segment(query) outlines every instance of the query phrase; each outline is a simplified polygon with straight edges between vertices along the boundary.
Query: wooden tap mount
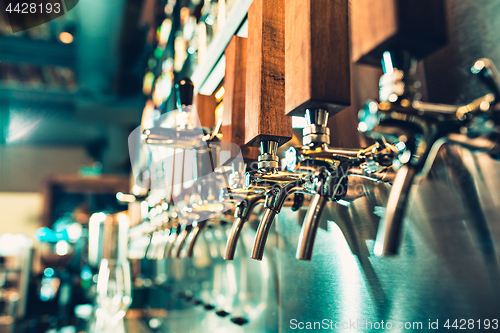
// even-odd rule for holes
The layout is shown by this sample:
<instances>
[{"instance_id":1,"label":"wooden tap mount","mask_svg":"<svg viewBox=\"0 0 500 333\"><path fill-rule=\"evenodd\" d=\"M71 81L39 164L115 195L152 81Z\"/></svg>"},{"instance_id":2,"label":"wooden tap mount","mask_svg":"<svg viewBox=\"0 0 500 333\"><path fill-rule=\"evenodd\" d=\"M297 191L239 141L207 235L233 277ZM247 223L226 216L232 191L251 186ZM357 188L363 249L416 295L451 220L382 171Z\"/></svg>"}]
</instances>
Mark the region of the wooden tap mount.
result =
<instances>
[{"instance_id":1,"label":"wooden tap mount","mask_svg":"<svg viewBox=\"0 0 500 333\"><path fill-rule=\"evenodd\" d=\"M316 108L327 109L331 116L349 106L351 101L350 90L350 63L349 38L348 0L285 0L285 80L286 106L285 110L287 115L303 116L306 109Z\"/></svg>"},{"instance_id":2,"label":"wooden tap mount","mask_svg":"<svg viewBox=\"0 0 500 333\"><path fill-rule=\"evenodd\" d=\"M292 133L291 118L285 116L285 42L284 38L285 22L285 0L254 0L248 11L248 27L246 83L245 142L247 146L258 146L261 141L274 141L281 145L291 139Z\"/></svg>"}]
</instances>

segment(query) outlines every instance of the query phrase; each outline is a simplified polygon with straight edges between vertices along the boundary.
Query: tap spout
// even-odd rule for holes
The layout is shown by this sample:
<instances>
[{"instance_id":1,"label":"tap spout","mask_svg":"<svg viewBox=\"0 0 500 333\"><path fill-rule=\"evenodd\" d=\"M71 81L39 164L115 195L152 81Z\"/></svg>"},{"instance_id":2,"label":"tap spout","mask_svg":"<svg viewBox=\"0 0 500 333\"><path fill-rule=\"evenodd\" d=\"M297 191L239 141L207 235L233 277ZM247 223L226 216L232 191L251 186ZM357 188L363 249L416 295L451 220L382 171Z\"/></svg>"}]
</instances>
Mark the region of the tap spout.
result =
<instances>
[{"instance_id":1,"label":"tap spout","mask_svg":"<svg viewBox=\"0 0 500 333\"><path fill-rule=\"evenodd\" d=\"M385 214L379 225L378 231L375 244L374 253L378 256L393 255L397 254L401 236L402 223L407 204L410 191L413 181L417 173L417 168L410 164L402 166L397 172L388 200Z\"/></svg>"},{"instance_id":2,"label":"tap spout","mask_svg":"<svg viewBox=\"0 0 500 333\"><path fill-rule=\"evenodd\" d=\"M169 244L166 249L165 256L166 258L170 258L172 257L173 249L174 247L180 232L180 230L179 226L174 226L170 233L168 242Z\"/></svg>"},{"instance_id":3,"label":"tap spout","mask_svg":"<svg viewBox=\"0 0 500 333\"><path fill-rule=\"evenodd\" d=\"M187 237L191 230L191 226L186 225L184 229L182 231L179 236L180 238L179 245L178 243L176 254L176 258L180 258L181 251L185 242Z\"/></svg>"},{"instance_id":4,"label":"tap spout","mask_svg":"<svg viewBox=\"0 0 500 333\"><path fill-rule=\"evenodd\" d=\"M203 228L205 225L205 220L204 222L200 222L196 223L189 235L188 246L186 253L186 257L188 258L192 258L193 253L195 244L198 238L200 232Z\"/></svg>"},{"instance_id":5,"label":"tap spout","mask_svg":"<svg viewBox=\"0 0 500 333\"><path fill-rule=\"evenodd\" d=\"M255 239L251 257L256 260L262 260L264 252L265 244L266 244L268 235L274 219L277 213L276 211L269 208L266 208L264 215L259 225Z\"/></svg>"},{"instance_id":6,"label":"tap spout","mask_svg":"<svg viewBox=\"0 0 500 333\"><path fill-rule=\"evenodd\" d=\"M296 254L296 258L300 260L311 260L314 243L316 234L321 216L326 204L328 201L328 197L319 194L315 194L308 210L302 226L301 231L299 238L298 246Z\"/></svg>"},{"instance_id":7,"label":"tap spout","mask_svg":"<svg viewBox=\"0 0 500 333\"><path fill-rule=\"evenodd\" d=\"M239 239L241 231L245 222L247 222L240 217L237 217L234 221L227 241L225 253L224 258L226 260L233 260L234 258L235 253L238 239Z\"/></svg>"}]
</instances>

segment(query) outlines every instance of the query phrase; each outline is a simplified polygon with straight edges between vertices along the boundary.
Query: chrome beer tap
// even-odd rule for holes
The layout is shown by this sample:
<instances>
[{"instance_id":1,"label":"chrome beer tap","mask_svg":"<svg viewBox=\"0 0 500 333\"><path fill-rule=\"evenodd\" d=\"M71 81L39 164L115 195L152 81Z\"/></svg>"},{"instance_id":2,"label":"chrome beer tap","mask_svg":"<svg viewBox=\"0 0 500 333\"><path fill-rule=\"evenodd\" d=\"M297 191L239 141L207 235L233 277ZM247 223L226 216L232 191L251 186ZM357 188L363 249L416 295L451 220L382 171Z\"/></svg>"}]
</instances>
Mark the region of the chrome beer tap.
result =
<instances>
[{"instance_id":1,"label":"chrome beer tap","mask_svg":"<svg viewBox=\"0 0 500 333\"><path fill-rule=\"evenodd\" d=\"M294 193L307 193L306 184L309 180L309 175L305 174L280 171L278 168L278 157L277 155L278 143L273 141L260 141L260 154L258 158L258 170L248 171L245 178L245 186L248 190L252 190L266 188L266 193L264 205L265 211L258 228L253 248L251 258L258 260L262 260L264 249L271 226L275 216L279 213L287 197Z\"/></svg>"},{"instance_id":2,"label":"chrome beer tap","mask_svg":"<svg viewBox=\"0 0 500 333\"><path fill-rule=\"evenodd\" d=\"M496 114L491 107L496 98L491 92L466 105L459 106L428 103L420 101L420 95L418 91L420 84L415 78L416 60L410 53L403 51L395 52L385 51L382 60L384 72L380 80L380 102L369 101L360 112L358 130L377 140L386 140L397 147L397 157L394 162L397 173L389 196L385 215L380 223L374 251L377 256L396 254L398 249L402 223L411 187L415 177L425 173L424 167L432 162L436 153L430 153L445 142L454 142L475 150L489 151L494 156L498 150L496 142L484 137L497 133L492 119ZM498 73L490 61L482 59L473 66L472 71L478 73L487 82L494 92L498 93L499 80Z\"/></svg>"},{"instance_id":3,"label":"chrome beer tap","mask_svg":"<svg viewBox=\"0 0 500 333\"><path fill-rule=\"evenodd\" d=\"M357 176L367 178L373 181L379 181L390 182L394 173L391 168L393 156L393 147L389 145L382 145L378 143L364 149L329 148L330 138L329 129L326 125L329 113L323 109L306 109L305 114L307 125L303 131L303 147L292 147L286 152L287 166L290 171L310 174L312 178L307 187L308 192L313 198L306 215L300 234L296 257L301 260L311 260L315 237L324 208L327 202L332 201L356 199L360 194L356 194L349 191L348 176Z\"/></svg>"}]
</instances>

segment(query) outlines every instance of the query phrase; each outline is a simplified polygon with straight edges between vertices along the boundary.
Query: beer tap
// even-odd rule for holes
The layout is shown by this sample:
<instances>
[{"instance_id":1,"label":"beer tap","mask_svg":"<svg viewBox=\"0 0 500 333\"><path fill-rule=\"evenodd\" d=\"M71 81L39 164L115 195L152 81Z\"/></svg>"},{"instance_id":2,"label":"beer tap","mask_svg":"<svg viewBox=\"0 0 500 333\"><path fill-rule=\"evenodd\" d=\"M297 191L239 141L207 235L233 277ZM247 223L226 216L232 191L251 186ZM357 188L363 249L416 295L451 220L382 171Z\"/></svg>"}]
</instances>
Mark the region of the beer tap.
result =
<instances>
[{"instance_id":1,"label":"beer tap","mask_svg":"<svg viewBox=\"0 0 500 333\"><path fill-rule=\"evenodd\" d=\"M330 131L327 126L328 118L348 107L351 102L350 65L348 7L348 1L344 0L329 1L321 0L309 0L299 1L287 0L285 4L285 62L286 72L285 111L288 116L304 116L308 125L303 129L303 148L290 148L287 152L287 163L289 170L302 174L307 174L311 177L304 184L305 191L313 197L302 227L296 257L302 260L311 260L314 240L323 209L328 201L335 201L346 198L348 171L364 166L369 167L367 154L370 150L330 148ZM379 172L387 167L376 162ZM364 170L358 170L358 174L365 175Z\"/></svg>"},{"instance_id":2,"label":"beer tap","mask_svg":"<svg viewBox=\"0 0 500 333\"><path fill-rule=\"evenodd\" d=\"M279 146L290 140L292 136L291 119L284 115L285 95L284 77L285 73L285 54L284 31L285 19L284 0L257 0L252 2L248 12L248 32L246 56L248 60L244 71L246 76L245 95L245 125L244 144L248 147L260 147L260 153L258 160L258 171L252 170L247 172L245 178L245 189L253 191L266 187L265 206L265 212L258 228L251 257L261 261L269 231L275 216L280 210L287 196L297 190L301 188L307 177L303 175L280 171L277 151ZM239 229L237 224L235 231Z\"/></svg>"},{"instance_id":3,"label":"beer tap","mask_svg":"<svg viewBox=\"0 0 500 333\"><path fill-rule=\"evenodd\" d=\"M425 174L424 166L431 164L434 154L430 153L447 140L452 141L483 134L487 126L477 130L477 124L485 124L484 120L491 112L491 105L495 99L495 95L487 94L466 105L458 106L422 102L419 90L421 85L416 77L416 69L417 61L441 47L446 41L446 34L444 14L444 5L442 1L408 1L405 6L399 6L398 0L394 0L391 10L384 9L386 15L393 15L399 25L384 25L382 18L369 22L380 29L378 38L367 39L362 30L365 26L364 19L367 15L373 16L373 12L383 10L374 3L366 8L356 8L353 18L360 20L353 23L353 49L357 50L359 57L355 56L361 62L373 63L373 59L381 59L384 73L380 79L379 102L369 100L359 114L358 131L378 140L386 140L397 148L397 156L394 162L397 173L388 199L386 212L380 223L374 251L377 256L396 254L399 246L402 223L412 185L416 177ZM485 73L494 73L488 65L486 71L478 70L493 83L497 83L499 79ZM495 93L499 84L492 84ZM464 140L473 146L470 140ZM490 145L490 149L497 150Z\"/></svg>"},{"instance_id":4,"label":"beer tap","mask_svg":"<svg viewBox=\"0 0 500 333\"><path fill-rule=\"evenodd\" d=\"M330 140L329 131L325 121L328 117L328 111L321 109L311 110L307 109L305 114L308 126L304 128L303 147L292 147L286 152L287 166L290 171L310 174L312 178L307 189L313 197L302 226L296 256L300 260L311 260L315 237L322 213L327 202L333 201L357 199L362 193L350 195L349 189L348 176L364 177L375 182L392 182L394 174L392 164L394 147L387 145L382 145L378 143L364 149L330 148L328 144Z\"/></svg>"},{"instance_id":5,"label":"beer tap","mask_svg":"<svg viewBox=\"0 0 500 333\"><path fill-rule=\"evenodd\" d=\"M263 187L267 187L264 203L265 211L258 228L251 256L253 259L262 260L264 249L270 229L276 215L280 212L287 197L294 193L306 193L306 183L310 180L309 175L305 174L282 171L278 170L278 159L277 155L278 143L273 141L262 141L260 144L260 150L261 154L259 157L258 170L248 171L246 174L245 184L247 189L252 190L259 189Z\"/></svg>"}]
</instances>

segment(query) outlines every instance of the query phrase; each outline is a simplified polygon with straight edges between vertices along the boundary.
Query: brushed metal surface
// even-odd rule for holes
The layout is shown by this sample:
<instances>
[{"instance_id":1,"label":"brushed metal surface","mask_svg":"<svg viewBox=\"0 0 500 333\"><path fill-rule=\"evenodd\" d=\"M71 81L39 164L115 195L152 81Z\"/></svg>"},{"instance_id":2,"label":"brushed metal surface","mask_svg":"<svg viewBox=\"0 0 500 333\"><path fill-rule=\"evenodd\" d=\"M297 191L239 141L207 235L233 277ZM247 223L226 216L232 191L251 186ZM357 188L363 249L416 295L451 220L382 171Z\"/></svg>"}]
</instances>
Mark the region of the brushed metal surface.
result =
<instances>
[{"instance_id":1,"label":"brushed metal surface","mask_svg":"<svg viewBox=\"0 0 500 333\"><path fill-rule=\"evenodd\" d=\"M293 212L286 208L278 217L279 248L278 253L280 285L280 319L282 332L290 331L290 320L315 322L327 319L335 322L361 319L373 322L422 322L426 329L429 320L439 320L441 329L446 319L495 319L500 307L500 274L498 257L500 244L499 207L500 164L483 154L475 155L459 147L446 145L441 148L428 176L424 177L416 184L414 194L410 198L410 209L404 224L404 238L400 255L393 258L377 258L372 251L380 214L386 201L389 189L382 184L372 189L369 194L346 207L333 203L328 203L325 211L326 227L319 230L311 262L297 261L294 256L304 212ZM357 332L373 332L368 328L358 327Z\"/></svg>"}]
</instances>

